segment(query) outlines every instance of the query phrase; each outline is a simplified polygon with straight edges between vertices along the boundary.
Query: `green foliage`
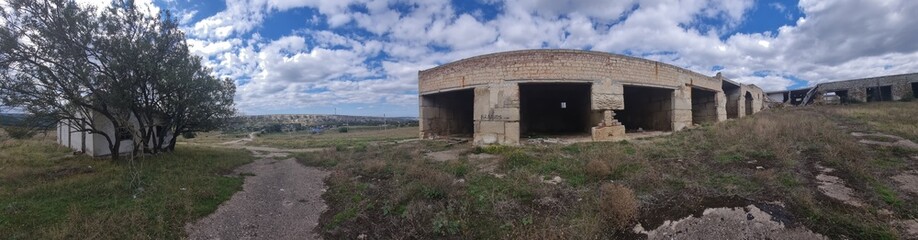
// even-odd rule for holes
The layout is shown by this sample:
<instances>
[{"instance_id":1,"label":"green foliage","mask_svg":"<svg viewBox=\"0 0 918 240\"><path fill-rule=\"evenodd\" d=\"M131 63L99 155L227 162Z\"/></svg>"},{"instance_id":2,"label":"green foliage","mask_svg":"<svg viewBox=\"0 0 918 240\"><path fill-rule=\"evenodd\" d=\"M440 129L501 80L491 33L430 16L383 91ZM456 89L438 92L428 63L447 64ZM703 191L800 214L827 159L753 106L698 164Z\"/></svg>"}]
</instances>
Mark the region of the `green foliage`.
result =
<instances>
[{"instance_id":1,"label":"green foliage","mask_svg":"<svg viewBox=\"0 0 918 240\"><path fill-rule=\"evenodd\" d=\"M36 135L36 131L32 129L24 127L10 126L2 126L3 130L6 131L7 135L12 138L15 139L27 139L31 138Z\"/></svg>"},{"instance_id":2,"label":"green foliage","mask_svg":"<svg viewBox=\"0 0 918 240\"><path fill-rule=\"evenodd\" d=\"M346 127L340 127L336 130L340 133L346 133L348 132L348 128Z\"/></svg>"},{"instance_id":3,"label":"green foliage","mask_svg":"<svg viewBox=\"0 0 918 240\"><path fill-rule=\"evenodd\" d=\"M184 132L183 134L182 132L182 137L186 139L192 139L196 137L196 134L193 132Z\"/></svg>"}]
</instances>

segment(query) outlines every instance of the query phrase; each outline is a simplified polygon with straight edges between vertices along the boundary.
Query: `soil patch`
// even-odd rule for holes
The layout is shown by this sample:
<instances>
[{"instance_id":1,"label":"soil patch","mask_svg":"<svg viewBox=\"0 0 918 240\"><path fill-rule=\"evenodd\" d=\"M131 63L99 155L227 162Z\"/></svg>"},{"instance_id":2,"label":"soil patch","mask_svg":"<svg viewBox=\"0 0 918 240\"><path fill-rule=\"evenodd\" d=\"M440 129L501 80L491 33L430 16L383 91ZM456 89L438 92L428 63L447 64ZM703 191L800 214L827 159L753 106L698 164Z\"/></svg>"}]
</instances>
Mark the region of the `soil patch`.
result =
<instances>
[{"instance_id":1,"label":"soil patch","mask_svg":"<svg viewBox=\"0 0 918 240\"><path fill-rule=\"evenodd\" d=\"M427 153L425 156L430 159L437 162L444 162L449 161L458 160L460 156L469 150L464 148L460 148L458 149L454 149L443 151Z\"/></svg>"}]
</instances>

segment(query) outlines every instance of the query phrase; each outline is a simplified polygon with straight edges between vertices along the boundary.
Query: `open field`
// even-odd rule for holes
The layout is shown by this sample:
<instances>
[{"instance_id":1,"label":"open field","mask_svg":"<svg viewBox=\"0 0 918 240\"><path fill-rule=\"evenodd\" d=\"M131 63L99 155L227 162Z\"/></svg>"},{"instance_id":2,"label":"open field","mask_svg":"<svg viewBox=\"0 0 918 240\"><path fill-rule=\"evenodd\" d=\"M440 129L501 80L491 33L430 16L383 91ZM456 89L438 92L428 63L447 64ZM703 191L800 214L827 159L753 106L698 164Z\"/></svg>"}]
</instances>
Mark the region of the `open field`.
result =
<instances>
[{"instance_id":1,"label":"open field","mask_svg":"<svg viewBox=\"0 0 918 240\"><path fill-rule=\"evenodd\" d=\"M532 144L518 147L498 146L476 147L446 140L396 142L417 137L417 127L389 129L351 128L346 134L332 130L315 136L306 132L266 134L234 144L290 149L327 148L321 152L292 152L301 164L323 168L331 173L325 181L328 189L322 196L329 208L322 215L316 232L328 239L355 239L362 235L378 238L528 238L540 239L641 238L632 228L655 229L666 221L700 215L706 208L756 206L779 219L788 229L811 231L833 238L870 239L893 239L911 237L902 221L918 218L918 185L901 181L918 175L918 149L862 144L863 140L888 141L880 133L915 139L917 102L774 109L749 117L677 132L670 135L630 141L565 144ZM184 237L183 226L207 215L241 188L243 178L223 176L231 170L254 159L244 150L203 147L246 138L248 134L205 133L183 141L197 144L181 145L176 153L144 158L135 164L70 155L67 149L56 146L52 135L38 135L28 140L10 140L0 130L0 231L14 239L45 238L159 239ZM824 176L838 178L841 186L852 191L844 200L822 189Z\"/></svg>"},{"instance_id":2,"label":"open field","mask_svg":"<svg viewBox=\"0 0 918 240\"><path fill-rule=\"evenodd\" d=\"M416 138L418 137L418 127L406 127L382 129L374 127L347 127L348 132L340 132L336 129L330 129L321 134L312 134L308 132L279 133L261 134L248 145L281 148L315 148L334 147L338 148L353 147L362 148L372 143L385 142Z\"/></svg>"},{"instance_id":3,"label":"open field","mask_svg":"<svg viewBox=\"0 0 918 240\"><path fill-rule=\"evenodd\" d=\"M910 170L918 170L918 150L860 144L850 131L878 131L914 139L916 103L880 103L846 106L775 109L746 118L674 133L669 136L626 142L532 145L517 147L496 146L473 148L465 144L452 145L443 141L426 141L397 144L384 144L295 155L303 164L327 168L333 172L326 182L329 188L324 197L330 208L323 216L318 230L327 238L355 239L361 234L382 238L608 238L634 238L630 229L638 223L645 229L655 228L667 220L677 220L711 207L736 207L762 203L787 223L787 227L804 227L832 238L877 239L903 238L908 231L898 222L918 218L918 193L908 191L909 187L892 179ZM826 173L841 180L842 187L853 189L852 199L858 206L827 196L820 187Z\"/></svg>"},{"instance_id":4,"label":"open field","mask_svg":"<svg viewBox=\"0 0 918 240\"><path fill-rule=\"evenodd\" d=\"M138 159L132 164L127 160L113 162L107 158L99 159L71 155L68 149L56 145L52 137L39 135L30 140L12 140L0 135L0 223L0 231L5 239L172 239L182 237L185 223L198 219L212 212L224 201L241 188L243 178L222 176L237 167L253 160L247 151L187 146L179 146L175 153Z\"/></svg>"}]
</instances>

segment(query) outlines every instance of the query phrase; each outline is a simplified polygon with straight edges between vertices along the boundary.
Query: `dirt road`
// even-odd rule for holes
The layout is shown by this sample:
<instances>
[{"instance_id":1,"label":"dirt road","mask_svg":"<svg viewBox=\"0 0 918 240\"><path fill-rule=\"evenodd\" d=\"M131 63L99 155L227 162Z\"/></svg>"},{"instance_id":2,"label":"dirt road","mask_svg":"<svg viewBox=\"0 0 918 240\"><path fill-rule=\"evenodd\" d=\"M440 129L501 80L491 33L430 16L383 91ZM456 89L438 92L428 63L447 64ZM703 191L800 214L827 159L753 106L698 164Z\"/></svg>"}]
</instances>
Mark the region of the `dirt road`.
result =
<instances>
[{"instance_id":1,"label":"dirt road","mask_svg":"<svg viewBox=\"0 0 918 240\"><path fill-rule=\"evenodd\" d=\"M254 162L236 169L235 174L246 176L242 191L238 192L225 202L212 214L192 224L186 225L186 232L190 239L316 239L321 238L312 231L317 225L321 214L327 207L321 197L325 190L324 180L328 173L316 168L306 167L287 157L287 151L273 151L276 149L261 149L262 151L249 149L259 159Z\"/></svg>"}]
</instances>

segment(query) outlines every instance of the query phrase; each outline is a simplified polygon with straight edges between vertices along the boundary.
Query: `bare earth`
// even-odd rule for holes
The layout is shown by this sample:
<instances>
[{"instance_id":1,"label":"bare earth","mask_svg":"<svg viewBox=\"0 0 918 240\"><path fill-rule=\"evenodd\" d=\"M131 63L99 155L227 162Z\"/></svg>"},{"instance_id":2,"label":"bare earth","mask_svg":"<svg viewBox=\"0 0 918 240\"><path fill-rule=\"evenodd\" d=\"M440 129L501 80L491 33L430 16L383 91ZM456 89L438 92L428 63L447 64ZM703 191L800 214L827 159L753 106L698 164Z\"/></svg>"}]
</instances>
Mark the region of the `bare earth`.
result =
<instances>
[{"instance_id":1,"label":"bare earth","mask_svg":"<svg viewBox=\"0 0 918 240\"><path fill-rule=\"evenodd\" d=\"M295 159L275 160L276 157L286 157L286 153L274 152L263 154L253 151L259 159L236 170L237 174L247 175L242 191L238 192L225 202L212 214L192 224L186 225L186 231L190 239L316 239L321 238L312 231L317 225L321 214L327 207L320 196L325 192L324 180L328 173L315 168L307 167L297 163Z\"/></svg>"}]
</instances>

